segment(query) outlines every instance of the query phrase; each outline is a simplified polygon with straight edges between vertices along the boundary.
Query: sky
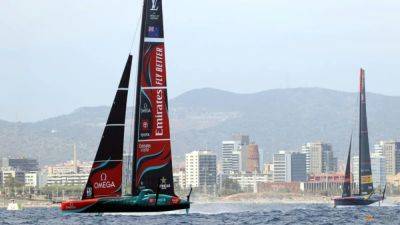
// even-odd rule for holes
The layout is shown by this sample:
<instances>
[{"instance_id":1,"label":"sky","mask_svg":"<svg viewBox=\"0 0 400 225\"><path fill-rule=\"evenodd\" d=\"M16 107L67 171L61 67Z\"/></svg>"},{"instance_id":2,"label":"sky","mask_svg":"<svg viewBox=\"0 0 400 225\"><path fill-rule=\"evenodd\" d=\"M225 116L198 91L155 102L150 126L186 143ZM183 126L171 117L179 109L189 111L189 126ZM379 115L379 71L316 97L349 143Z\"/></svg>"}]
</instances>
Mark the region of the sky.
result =
<instances>
[{"instance_id":1,"label":"sky","mask_svg":"<svg viewBox=\"0 0 400 225\"><path fill-rule=\"evenodd\" d=\"M400 56L400 0L304 0L300 1L286 0L163 0L164 10L169 97L173 98L191 89L210 87L241 93L251 93L275 88L319 87L352 92L357 90L358 69L363 66L367 72L367 91L388 95L400 95L398 67ZM79 107L88 106L111 105L128 53L137 53L138 35L135 31L138 25L141 2L137 0L0 0L0 119L11 121L36 121L55 116L69 113ZM136 72L135 65L132 71Z\"/></svg>"}]
</instances>

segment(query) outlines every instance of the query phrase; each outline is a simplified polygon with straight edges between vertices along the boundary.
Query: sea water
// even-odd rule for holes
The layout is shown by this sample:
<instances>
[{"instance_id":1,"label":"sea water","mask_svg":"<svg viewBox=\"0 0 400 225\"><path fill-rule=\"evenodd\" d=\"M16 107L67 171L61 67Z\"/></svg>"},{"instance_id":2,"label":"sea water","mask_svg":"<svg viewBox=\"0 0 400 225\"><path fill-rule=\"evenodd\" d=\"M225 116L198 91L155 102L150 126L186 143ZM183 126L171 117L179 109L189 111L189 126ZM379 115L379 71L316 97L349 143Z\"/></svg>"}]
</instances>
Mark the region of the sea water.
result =
<instances>
[{"instance_id":1,"label":"sea water","mask_svg":"<svg viewBox=\"0 0 400 225\"><path fill-rule=\"evenodd\" d=\"M165 213L158 215L138 215L104 214L100 215L96 214L62 214L58 208L26 208L21 211L7 211L4 209L0 209L0 224L43 224L47 225L54 224L76 225L85 224L91 224L95 225L110 224L120 225L125 224L151 225L164 224L172 225L179 224L196 224L203 225L234 224L334 224L400 224L400 206L378 206L334 208L330 204L267 204L235 203L208 203L206 204L193 204L189 214L187 214L183 211L176 213Z\"/></svg>"}]
</instances>

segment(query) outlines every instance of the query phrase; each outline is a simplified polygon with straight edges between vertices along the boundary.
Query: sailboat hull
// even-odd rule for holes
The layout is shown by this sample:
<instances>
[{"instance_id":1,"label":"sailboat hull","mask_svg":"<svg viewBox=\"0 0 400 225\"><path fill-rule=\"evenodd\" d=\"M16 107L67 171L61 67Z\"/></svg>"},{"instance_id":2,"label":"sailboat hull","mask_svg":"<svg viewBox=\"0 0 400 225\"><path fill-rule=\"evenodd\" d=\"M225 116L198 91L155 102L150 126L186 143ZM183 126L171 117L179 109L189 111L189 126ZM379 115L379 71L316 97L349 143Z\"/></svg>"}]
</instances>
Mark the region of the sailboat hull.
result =
<instances>
[{"instance_id":1,"label":"sailboat hull","mask_svg":"<svg viewBox=\"0 0 400 225\"><path fill-rule=\"evenodd\" d=\"M157 204L155 197L145 198L141 199L137 196L110 197L104 198L91 199L76 201L69 201L61 203L61 210L65 213L119 213L152 212L158 212L179 210L188 209L190 208L190 204L188 201L182 200L174 196L160 195Z\"/></svg>"},{"instance_id":2,"label":"sailboat hull","mask_svg":"<svg viewBox=\"0 0 400 225\"><path fill-rule=\"evenodd\" d=\"M379 196L373 196L369 197L365 196L353 196L349 197L338 197L333 199L335 207L336 206L363 206L370 205L372 204L383 200L383 198Z\"/></svg>"}]
</instances>

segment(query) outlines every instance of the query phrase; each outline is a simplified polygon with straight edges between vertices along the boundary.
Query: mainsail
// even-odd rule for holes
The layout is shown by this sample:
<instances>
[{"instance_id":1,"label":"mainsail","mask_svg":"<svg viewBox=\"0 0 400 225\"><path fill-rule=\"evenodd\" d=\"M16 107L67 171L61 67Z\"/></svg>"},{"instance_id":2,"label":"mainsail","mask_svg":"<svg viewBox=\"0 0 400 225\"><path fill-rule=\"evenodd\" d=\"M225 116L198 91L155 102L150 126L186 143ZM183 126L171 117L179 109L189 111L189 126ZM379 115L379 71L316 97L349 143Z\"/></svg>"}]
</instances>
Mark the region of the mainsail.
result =
<instances>
[{"instance_id":1,"label":"mainsail","mask_svg":"<svg viewBox=\"0 0 400 225\"><path fill-rule=\"evenodd\" d=\"M367 195L373 193L373 182L372 175L370 154L369 147L368 130L367 123L366 104L365 81L365 73L364 69L360 69L360 102L359 133L359 191L359 195Z\"/></svg>"},{"instance_id":2,"label":"mainsail","mask_svg":"<svg viewBox=\"0 0 400 225\"><path fill-rule=\"evenodd\" d=\"M139 58L135 114L135 126L133 158L132 194L136 195L141 188L148 188L161 194L175 195L174 191L172 169L171 148L169 124L165 56L162 5L161 0L145 0L143 8L141 34Z\"/></svg>"},{"instance_id":3,"label":"mainsail","mask_svg":"<svg viewBox=\"0 0 400 225\"><path fill-rule=\"evenodd\" d=\"M347 162L346 166L345 175L345 179L343 185L343 190L342 197L350 197L351 195L351 173L350 169L351 157L352 139L352 135L350 139L350 144L349 146Z\"/></svg>"},{"instance_id":4,"label":"mainsail","mask_svg":"<svg viewBox=\"0 0 400 225\"><path fill-rule=\"evenodd\" d=\"M132 64L132 56L129 55L112 107L105 127L103 133L101 141L94 161L92 167L86 186L83 193L82 199L96 198L100 197L121 196L122 182L122 168L123 150L124 136L125 120L127 99L131 66Z\"/></svg>"}]
</instances>

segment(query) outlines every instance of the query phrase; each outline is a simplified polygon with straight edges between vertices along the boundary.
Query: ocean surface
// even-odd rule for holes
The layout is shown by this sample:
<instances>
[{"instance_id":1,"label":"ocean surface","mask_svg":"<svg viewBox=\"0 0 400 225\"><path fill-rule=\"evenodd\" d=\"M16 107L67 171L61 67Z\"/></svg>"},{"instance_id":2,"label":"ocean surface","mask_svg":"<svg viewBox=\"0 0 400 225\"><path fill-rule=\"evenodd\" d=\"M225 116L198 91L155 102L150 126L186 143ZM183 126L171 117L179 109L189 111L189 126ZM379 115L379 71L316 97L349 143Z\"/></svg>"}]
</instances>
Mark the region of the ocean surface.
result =
<instances>
[{"instance_id":1,"label":"ocean surface","mask_svg":"<svg viewBox=\"0 0 400 225\"><path fill-rule=\"evenodd\" d=\"M73 225L88 224L100 225L104 224L119 225L125 224L150 225L166 224L170 225L183 224L215 225L222 224L331 224L400 224L400 206L380 206L334 208L330 205L326 204L254 204L246 203L242 204L236 203L209 203L207 204L193 204L190 213L187 215L183 212L177 214L145 215L118 215L72 214L64 215L56 208L28 208L21 211L17 211L13 212L0 209L0 224L46 224L44 225L57 224Z\"/></svg>"}]
</instances>

